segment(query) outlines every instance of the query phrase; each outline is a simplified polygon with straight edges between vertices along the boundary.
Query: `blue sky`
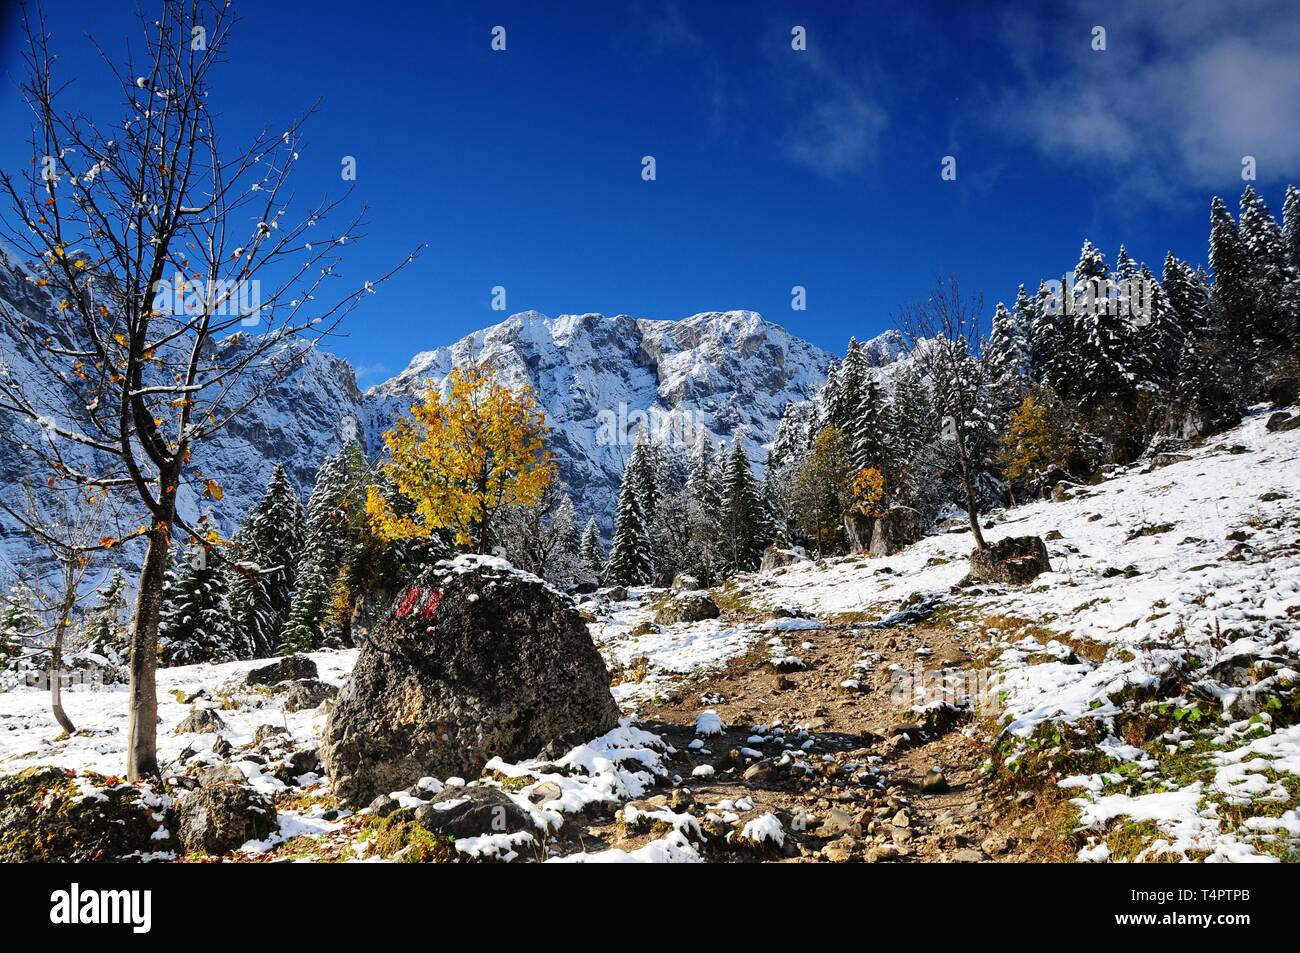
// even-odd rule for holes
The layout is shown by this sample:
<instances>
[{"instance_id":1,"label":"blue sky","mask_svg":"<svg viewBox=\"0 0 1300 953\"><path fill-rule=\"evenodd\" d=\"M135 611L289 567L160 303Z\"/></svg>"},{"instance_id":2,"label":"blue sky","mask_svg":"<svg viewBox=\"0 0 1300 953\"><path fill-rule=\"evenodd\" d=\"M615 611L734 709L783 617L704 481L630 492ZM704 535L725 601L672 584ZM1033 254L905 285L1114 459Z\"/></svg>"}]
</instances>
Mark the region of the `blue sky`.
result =
<instances>
[{"instance_id":1,"label":"blue sky","mask_svg":"<svg viewBox=\"0 0 1300 953\"><path fill-rule=\"evenodd\" d=\"M937 270L954 271L993 302L1072 266L1085 236L1113 256L1120 242L1158 269L1167 249L1199 263L1205 259L1209 198L1241 192L1241 156L1256 156L1259 188L1278 215L1286 182L1300 180L1300 18L1286 2L1097 4L611 3L357 3L353 0L234 1L242 19L213 85L228 138L286 120L316 102L296 189L304 199L341 191L340 157L357 159L356 199L370 204L368 238L351 249L348 268L360 280L396 262L420 242L429 246L417 263L367 301L330 348L354 361L366 386L400 370L415 351L442 345L504 317L490 307L493 286L506 288L508 311L586 312L672 319L707 310L750 308L829 350L888 328L896 304L922 295ZM57 0L46 5L70 99L92 112L106 107L104 72L83 33L115 52L136 29L128 2L88 5ZM0 120L11 131L25 123L12 83L18 39L5 35ZM0 147L7 168L29 159L12 133ZM791 50L793 26L807 27L807 51ZM794 285L807 288L807 311L790 309ZM506 52L489 49L495 25L506 27ZM641 180L641 159L655 156L657 180ZM1106 28L1106 50L1091 50L1093 26ZM956 181L941 180L941 161L956 157Z\"/></svg>"}]
</instances>

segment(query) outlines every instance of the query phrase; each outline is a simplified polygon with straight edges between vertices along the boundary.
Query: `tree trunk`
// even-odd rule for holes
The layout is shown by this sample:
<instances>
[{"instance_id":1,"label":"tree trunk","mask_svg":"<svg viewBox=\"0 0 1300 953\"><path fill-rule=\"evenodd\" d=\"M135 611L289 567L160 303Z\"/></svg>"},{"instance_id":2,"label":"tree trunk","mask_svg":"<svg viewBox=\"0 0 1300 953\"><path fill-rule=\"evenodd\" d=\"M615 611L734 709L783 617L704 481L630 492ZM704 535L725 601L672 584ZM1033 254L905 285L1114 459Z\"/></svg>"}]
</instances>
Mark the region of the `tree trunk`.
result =
<instances>
[{"instance_id":1,"label":"tree trunk","mask_svg":"<svg viewBox=\"0 0 1300 953\"><path fill-rule=\"evenodd\" d=\"M157 641L164 580L170 557L170 519L175 509L175 491L167 491L165 477L161 504L169 518L164 526L157 526L149 535L149 542L141 574L130 654L129 710L127 779L132 782L159 775L156 744L157 732L157 704L156 687Z\"/></svg>"},{"instance_id":2,"label":"tree trunk","mask_svg":"<svg viewBox=\"0 0 1300 953\"><path fill-rule=\"evenodd\" d=\"M976 548L982 550L987 548L978 519L977 506L975 496L974 485L969 462L961 434L959 429L957 437L957 449L961 470L964 490L966 498L968 517Z\"/></svg>"},{"instance_id":3,"label":"tree trunk","mask_svg":"<svg viewBox=\"0 0 1300 953\"><path fill-rule=\"evenodd\" d=\"M65 589L51 649L50 667L49 671L52 712L56 720L65 733L72 735L76 729L64 710L61 701L62 655L64 638L70 614L75 601L76 585L74 572L70 564L65 570Z\"/></svg>"}]
</instances>

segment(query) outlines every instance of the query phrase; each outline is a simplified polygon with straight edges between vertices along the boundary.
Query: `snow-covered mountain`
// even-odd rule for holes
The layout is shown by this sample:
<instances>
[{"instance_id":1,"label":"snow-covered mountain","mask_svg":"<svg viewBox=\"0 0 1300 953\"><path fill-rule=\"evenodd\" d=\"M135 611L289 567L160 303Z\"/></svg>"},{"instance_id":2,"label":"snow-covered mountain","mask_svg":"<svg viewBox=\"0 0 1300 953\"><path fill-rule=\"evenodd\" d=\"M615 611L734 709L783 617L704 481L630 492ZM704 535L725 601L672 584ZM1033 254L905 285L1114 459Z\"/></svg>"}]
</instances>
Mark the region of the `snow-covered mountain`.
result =
<instances>
[{"instance_id":1,"label":"snow-covered mountain","mask_svg":"<svg viewBox=\"0 0 1300 953\"><path fill-rule=\"evenodd\" d=\"M461 339L456 344L416 355L408 367L392 379L367 391L369 433L376 434L404 409L426 380L442 386L453 367L475 361L490 365L510 384L529 384L538 395L551 429L550 447L581 511L598 516L607 531L625 462L640 435L647 432L684 452L705 431L713 441L741 436L756 465L763 462L762 445L770 442L786 402L811 399L823 383L830 355L749 311L701 313L678 321L658 321L594 314L547 317L531 310Z\"/></svg>"},{"instance_id":2,"label":"snow-covered mountain","mask_svg":"<svg viewBox=\"0 0 1300 953\"><path fill-rule=\"evenodd\" d=\"M417 354L399 375L362 393L347 360L312 348L296 359L297 366L231 426L203 446L195 463L226 490L220 504L200 500L198 488L183 488L180 505L187 516L207 507L225 531L233 530L262 491L276 464L283 464L305 495L322 460L352 437L376 455L381 449L380 436L428 380L443 387L453 366L473 360L493 366L508 383L531 385L547 415L552 453L582 515L595 515L608 533L624 463L640 435L648 431L683 452L705 431L715 442L741 436L757 468L787 402L811 399L822 385L831 355L750 311L701 313L675 322L589 314L548 317L529 310L451 344ZM15 319L46 325L57 339L61 337L56 314L43 290L29 282L21 263L0 257L0 369L15 375L36 374L32 358L9 331ZM891 332L866 344L872 361L882 367L897 359L903 347ZM12 527L0 526L0 553L11 564L26 546ZM0 492L11 491L27 462L12 458L0 462ZM9 415L0 426L22 430L26 425ZM243 344L237 335L220 346L236 351Z\"/></svg>"}]
</instances>

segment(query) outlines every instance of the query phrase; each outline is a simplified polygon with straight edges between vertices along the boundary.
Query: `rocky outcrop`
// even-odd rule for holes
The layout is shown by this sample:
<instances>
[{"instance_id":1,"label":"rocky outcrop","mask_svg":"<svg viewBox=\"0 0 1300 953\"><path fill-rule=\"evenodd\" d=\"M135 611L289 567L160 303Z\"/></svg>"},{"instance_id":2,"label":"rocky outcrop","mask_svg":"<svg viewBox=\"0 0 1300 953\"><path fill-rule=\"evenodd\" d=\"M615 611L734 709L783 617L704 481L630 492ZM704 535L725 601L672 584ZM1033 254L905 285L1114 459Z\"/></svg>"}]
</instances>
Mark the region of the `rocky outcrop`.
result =
<instances>
[{"instance_id":1,"label":"rocky outcrop","mask_svg":"<svg viewBox=\"0 0 1300 953\"><path fill-rule=\"evenodd\" d=\"M474 776L493 755L510 760L560 754L573 745L605 733L617 724L618 710L609 691L610 676L582 620L568 598L537 579L491 557L465 556L439 563L397 598L388 619L363 646L352 674L335 701L324 730L320 754L337 797L346 804L368 804L375 796L405 788L423 777Z\"/></svg>"},{"instance_id":2,"label":"rocky outcrop","mask_svg":"<svg viewBox=\"0 0 1300 953\"><path fill-rule=\"evenodd\" d=\"M1030 582L1040 574L1051 570L1048 554L1043 540L1036 536L1006 537L990 544L987 548L974 550L971 554L968 582L987 582L1020 585Z\"/></svg>"},{"instance_id":3,"label":"rocky outcrop","mask_svg":"<svg viewBox=\"0 0 1300 953\"><path fill-rule=\"evenodd\" d=\"M775 546L769 546L764 552L761 560L760 569L764 571L809 561L809 557L801 547L780 548Z\"/></svg>"},{"instance_id":4,"label":"rocky outcrop","mask_svg":"<svg viewBox=\"0 0 1300 953\"><path fill-rule=\"evenodd\" d=\"M902 506L890 506L883 515L873 520L870 544L870 554L877 557L892 555L907 546L918 541L922 537L924 529L921 514L913 508Z\"/></svg>"}]
</instances>

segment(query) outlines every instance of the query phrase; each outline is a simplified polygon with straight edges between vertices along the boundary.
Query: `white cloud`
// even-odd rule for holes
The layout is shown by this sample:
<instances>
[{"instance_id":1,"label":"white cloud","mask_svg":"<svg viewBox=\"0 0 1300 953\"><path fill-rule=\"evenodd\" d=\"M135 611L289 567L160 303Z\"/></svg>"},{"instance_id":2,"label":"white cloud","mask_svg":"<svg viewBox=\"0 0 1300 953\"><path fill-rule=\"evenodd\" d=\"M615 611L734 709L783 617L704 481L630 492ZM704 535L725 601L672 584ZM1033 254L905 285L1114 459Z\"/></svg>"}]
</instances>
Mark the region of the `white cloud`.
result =
<instances>
[{"instance_id":1,"label":"white cloud","mask_svg":"<svg viewBox=\"0 0 1300 953\"><path fill-rule=\"evenodd\" d=\"M1058 160L1111 166L1131 184L1148 191L1218 185L1239 175L1243 155L1256 156L1262 181L1295 176L1300 170L1300 21L1295 6L1282 0L1256 0L1244 4L1178 3L1167 0L1122 5L1078 3L1067 13L1049 20L1020 17L1005 21L1000 36L1008 51L1012 79L995 98L997 107L988 112L993 125ZM1107 50L1095 53L1089 45L1094 24L1107 28Z\"/></svg>"}]
</instances>

